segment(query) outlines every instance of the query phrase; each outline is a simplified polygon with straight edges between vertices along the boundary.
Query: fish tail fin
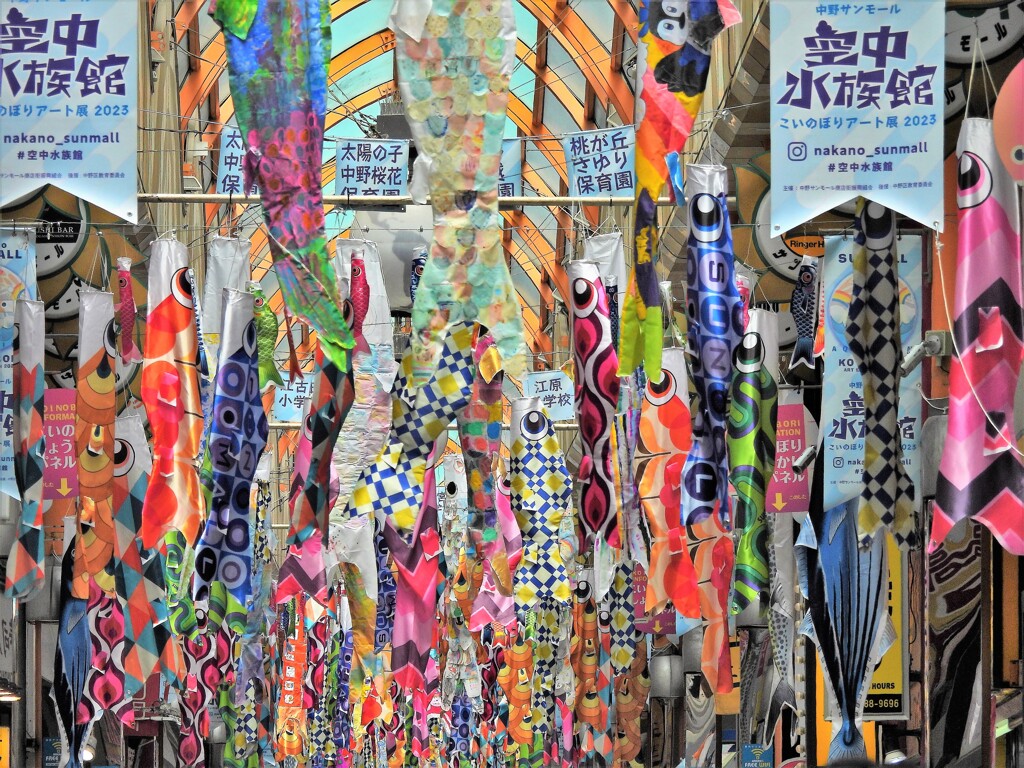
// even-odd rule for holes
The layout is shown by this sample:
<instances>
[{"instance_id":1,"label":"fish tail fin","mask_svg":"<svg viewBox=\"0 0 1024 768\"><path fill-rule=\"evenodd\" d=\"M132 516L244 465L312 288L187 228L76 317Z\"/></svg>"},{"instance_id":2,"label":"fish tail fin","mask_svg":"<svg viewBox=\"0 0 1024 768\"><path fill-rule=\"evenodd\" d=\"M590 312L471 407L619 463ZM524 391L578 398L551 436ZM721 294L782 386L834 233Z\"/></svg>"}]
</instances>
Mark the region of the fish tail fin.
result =
<instances>
[{"instance_id":1,"label":"fish tail fin","mask_svg":"<svg viewBox=\"0 0 1024 768\"><path fill-rule=\"evenodd\" d=\"M370 354L370 347L363 334L361 333L355 336L355 344L354 351L367 354Z\"/></svg>"},{"instance_id":2,"label":"fish tail fin","mask_svg":"<svg viewBox=\"0 0 1024 768\"><path fill-rule=\"evenodd\" d=\"M790 362L789 367L792 372L803 368L813 371L815 369L814 348L814 342L813 338L804 338L802 337L797 339Z\"/></svg>"},{"instance_id":3,"label":"fish tail fin","mask_svg":"<svg viewBox=\"0 0 1024 768\"><path fill-rule=\"evenodd\" d=\"M769 708L768 717L766 721L766 728L770 734L774 731L774 727L782 715L783 708L789 707L793 713L797 712L796 694L793 688L788 681L782 680L778 684L773 693Z\"/></svg>"},{"instance_id":4,"label":"fish tail fin","mask_svg":"<svg viewBox=\"0 0 1024 768\"><path fill-rule=\"evenodd\" d=\"M260 360L258 368L261 388L261 391L266 391L272 383L280 386L284 386L284 382L273 360Z\"/></svg>"},{"instance_id":5,"label":"fish tail fin","mask_svg":"<svg viewBox=\"0 0 1024 768\"><path fill-rule=\"evenodd\" d=\"M867 759L866 747L864 739L860 731L852 721L844 721L839 731L833 738L830 744L828 756L828 761L840 763L846 761L855 761Z\"/></svg>"}]
</instances>

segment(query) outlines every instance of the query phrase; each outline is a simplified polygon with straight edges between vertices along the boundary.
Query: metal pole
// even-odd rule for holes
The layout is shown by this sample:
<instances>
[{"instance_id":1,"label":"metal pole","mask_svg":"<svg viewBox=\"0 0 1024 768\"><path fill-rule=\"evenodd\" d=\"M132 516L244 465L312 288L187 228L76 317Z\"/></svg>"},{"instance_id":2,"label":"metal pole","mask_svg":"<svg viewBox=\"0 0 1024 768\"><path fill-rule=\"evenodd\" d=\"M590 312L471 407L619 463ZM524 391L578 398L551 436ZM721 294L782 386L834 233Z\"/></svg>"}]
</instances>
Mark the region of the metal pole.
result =
<instances>
[{"instance_id":1,"label":"metal pole","mask_svg":"<svg viewBox=\"0 0 1024 768\"><path fill-rule=\"evenodd\" d=\"M992 695L992 643L993 639L992 570L992 535L986 526L980 524L981 565L981 680L982 732L981 736L982 758L981 765L985 768L995 765L995 736L994 732L995 720L994 703Z\"/></svg>"},{"instance_id":2,"label":"metal pole","mask_svg":"<svg viewBox=\"0 0 1024 768\"><path fill-rule=\"evenodd\" d=\"M567 206L576 204L602 207L619 206L632 206L635 199L631 196L586 197L574 196L518 196L499 198L499 208L507 209L531 205L554 206ZM210 193L138 193L139 204L186 204L190 203L215 204L261 204L261 195L234 195ZM323 195L323 204L349 208L379 208L383 206L405 206L419 204L409 196L386 197L370 195ZM660 207L674 207L678 203L669 197L661 197L655 203ZM730 207L735 207L736 199L734 195L726 197ZM429 205L429 197L425 200Z\"/></svg>"},{"instance_id":3,"label":"metal pole","mask_svg":"<svg viewBox=\"0 0 1024 768\"><path fill-rule=\"evenodd\" d=\"M27 658L27 629L26 612L23 605L18 604L15 600L16 622L16 638L18 666L14 673L14 683L20 694L20 698L14 704L12 711L12 718L11 739L13 748L12 753L15 765L27 765L27 750L26 746L27 734L27 682L26 678Z\"/></svg>"}]
</instances>

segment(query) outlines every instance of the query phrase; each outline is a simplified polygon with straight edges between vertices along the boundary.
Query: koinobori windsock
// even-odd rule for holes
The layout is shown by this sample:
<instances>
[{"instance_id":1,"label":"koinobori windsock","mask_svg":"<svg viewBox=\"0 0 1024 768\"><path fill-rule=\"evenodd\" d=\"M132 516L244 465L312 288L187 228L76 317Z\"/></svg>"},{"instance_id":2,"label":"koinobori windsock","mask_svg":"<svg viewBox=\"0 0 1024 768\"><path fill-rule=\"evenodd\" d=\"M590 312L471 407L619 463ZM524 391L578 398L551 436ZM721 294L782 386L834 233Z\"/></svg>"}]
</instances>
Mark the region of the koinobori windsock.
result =
<instances>
[{"instance_id":1,"label":"koinobori windsock","mask_svg":"<svg viewBox=\"0 0 1024 768\"><path fill-rule=\"evenodd\" d=\"M957 522L970 516L987 526L1003 547L1013 554L1024 555L1024 469L1016 442L1014 400L1024 355L1024 311L1022 307L1019 212L1015 185L996 154L991 120L968 118L963 123L957 148L958 253L954 299L954 337L958 354L951 359L948 434L939 468L930 547L936 549Z\"/></svg>"},{"instance_id":2,"label":"koinobori windsock","mask_svg":"<svg viewBox=\"0 0 1024 768\"><path fill-rule=\"evenodd\" d=\"M661 375L662 313L655 270L658 257L658 227L656 202L669 177L666 156L682 151L702 102L711 62L709 51L713 41L722 30L739 22L741 18L731 0L642 0L639 15L640 25L637 61L637 100L635 240L635 263L624 302L619 351L622 373L629 373L643 362L648 377L658 382Z\"/></svg>"}]
</instances>

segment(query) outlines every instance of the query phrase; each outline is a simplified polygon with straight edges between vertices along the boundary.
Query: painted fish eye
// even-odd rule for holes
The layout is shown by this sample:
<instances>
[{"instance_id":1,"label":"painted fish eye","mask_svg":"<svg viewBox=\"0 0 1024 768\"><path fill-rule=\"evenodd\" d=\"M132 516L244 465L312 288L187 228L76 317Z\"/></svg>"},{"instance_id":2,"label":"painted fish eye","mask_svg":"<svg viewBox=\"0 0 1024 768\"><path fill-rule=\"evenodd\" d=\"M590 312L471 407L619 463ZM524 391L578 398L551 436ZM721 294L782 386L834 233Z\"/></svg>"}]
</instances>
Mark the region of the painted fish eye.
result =
<instances>
[{"instance_id":1,"label":"painted fish eye","mask_svg":"<svg viewBox=\"0 0 1024 768\"><path fill-rule=\"evenodd\" d=\"M127 288L129 283L127 276L121 275L118 280L120 288Z\"/></svg>"},{"instance_id":2,"label":"painted fish eye","mask_svg":"<svg viewBox=\"0 0 1024 768\"><path fill-rule=\"evenodd\" d=\"M342 312L343 318L346 324L351 329L353 328L355 316L355 312L353 303L350 298L343 299L342 308Z\"/></svg>"},{"instance_id":3,"label":"painted fish eye","mask_svg":"<svg viewBox=\"0 0 1024 768\"><path fill-rule=\"evenodd\" d=\"M668 402L675 396L677 387L675 376L669 371L663 369L663 375L659 382L648 380L646 391L646 399L654 405L659 406Z\"/></svg>"},{"instance_id":4,"label":"painted fish eye","mask_svg":"<svg viewBox=\"0 0 1024 768\"><path fill-rule=\"evenodd\" d=\"M357 264L355 259L352 264L351 270L351 274L353 278L363 275L363 268L361 264Z\"/></svg>"},{"instance_id":5,"label":"painted fish eye","mask_svg":"<svg viewBox=\"0 0 1024 768\"><path fill-rule=\"evenodd\" d=\"M690 226L691 232L696 240L703 243L712 243L718 241L724 232L725 224L725 216L717 198L707 193L695 195L690 204Z\"/></svg>"},{"instance_id":6,"label":"painted fish eye","mask_svg":"<svg viewBox=\"0 0 1024 768\"><path fill-rule=\"evenodd\" d=\"M189 274L190 268L181 268L175 272L171 280L171 292L173 296L181 305L191 309L194 305L193 284Z\"/></svg>"},{"instance_id":7,"label":"painted fish eye","mask_svg":"<svg viewBox=\"0 0 1024 768\"><path fill-rule=\"evenodd\" d=\"M118 329L117 324L113 318L107 324L104 330L103 342L106 352L112 357L117 357L117 341Z\"/></svg>"},{"instance_id":8,"label":"painted fish eye","mask_svg":"<svg viewBox=\"0 0 1024 768\"><path fill-rule=\"evenodd\" d=\"M598 293L595 287L590 281L583 278L577 278L573 281L572 290L572 297L574 313L578 317L586 317L590 315L597 306L598 298Z\"/></svg>"},{"instance_id":9,"label":"painted fish eye","mask_svg":"<svg viewBox=\"0 0 1024 768\"><path fill-rule=\"evenodd\" d=\"M588 579L580 579L577 583L575 591L576 601L582 603L588 601L592 596L592 588Z\"/></svg>"},{"instance_id":10,"label":"painted fish eye","mask_svg":"<svg viewBox=\"0 0 1024 768\"><path fill-rule=\"evenodd\" d=\"M521 419L521 433L526 439L535 441L541 439L547 435L548 431L549 421L546 415L542 412L538 410L531 410Z\"/></svg>"},{"instance_id":11,"label":"painted fish eye","mask_svg":"<svg viewBox=\"0 0 1024 768\"><path fill-rule=\"evenodd\" d=\"M816 275L816 270L809 266L800 267L799 281L802 285L807 286L811 284L814 280Z\"/></svg>"},{"instance_id":12,"label":"painted fish eye","mask_svg":"<svg viewBox=\"0 0 1024 768\"><path fill-rule=\"evenodd\" d=\"M743 374L750 374L758 372L762 366L765 351L764 346L759 334L752 332L747 332L742 338L734 353L734 366L737 371Z\"/></svg>"},{"instance_id":13,"label":"painted fish eye","mask_svg":"<svg viewBox=\"0 0 1024 768\"><path fill-rule=\"evenodd\" d=\"M963 152L958 165L957 182L957 204L960 209L970 208L979 205L989 198L992 190L992 175L986 163L978 156L970 152Z\"/></svg>"},{"instance_id":14,"label":"painted fish eye","mask_svg":"<svg viewBox=\"0 0 1024 768\"><path fill-rule=\"evenodd\" d=\"M1013 162L1020 165L1024 165L1024 145L1017 145L1012 149L1011 154L1011 158Z\"/></svg>"}]
</instances>

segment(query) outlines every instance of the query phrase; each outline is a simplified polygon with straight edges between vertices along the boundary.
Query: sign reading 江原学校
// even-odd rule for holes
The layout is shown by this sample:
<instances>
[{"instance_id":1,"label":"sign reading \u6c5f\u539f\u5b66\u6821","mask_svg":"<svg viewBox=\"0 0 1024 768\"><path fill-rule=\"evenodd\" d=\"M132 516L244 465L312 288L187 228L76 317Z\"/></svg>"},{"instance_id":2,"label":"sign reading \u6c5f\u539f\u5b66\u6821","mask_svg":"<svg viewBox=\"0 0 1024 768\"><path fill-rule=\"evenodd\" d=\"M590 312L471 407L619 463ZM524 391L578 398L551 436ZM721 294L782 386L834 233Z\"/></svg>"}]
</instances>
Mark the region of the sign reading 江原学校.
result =
<instances>
[{"instance_id":1,"label":"sign reading \u6c5f\u539f\u5b66\u6821","mask_svg":"<svg viewBox=\"0 0 1024 768\"><path fill-rule=\"evenodd\" d=\"M771 4L771 57L772 233L778 235L860 195L935 229L943 229L942 207L944 48L944 3L939 0L919 0L879 3L855 2L827 3L816 0L774 0Z\"/></svg>"},{"instance_id":2,"label":"sign reading \u6c5f\u539f\u5b66\u6821","mask_svg":"<svg viewBox=\"0 0 1024 768\"><path fill-rule=\"evenodd\" d=\"M0 207L50 183L132 222L137 221L137 69L138 3L115 0L63 0L59 2L36 2L32 0L7 0L0 8Z\"/></svg>"}]
</instances>

